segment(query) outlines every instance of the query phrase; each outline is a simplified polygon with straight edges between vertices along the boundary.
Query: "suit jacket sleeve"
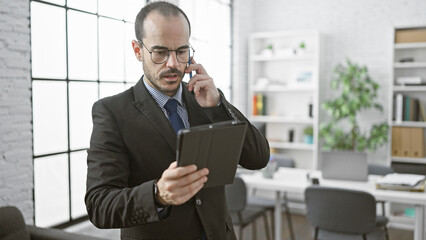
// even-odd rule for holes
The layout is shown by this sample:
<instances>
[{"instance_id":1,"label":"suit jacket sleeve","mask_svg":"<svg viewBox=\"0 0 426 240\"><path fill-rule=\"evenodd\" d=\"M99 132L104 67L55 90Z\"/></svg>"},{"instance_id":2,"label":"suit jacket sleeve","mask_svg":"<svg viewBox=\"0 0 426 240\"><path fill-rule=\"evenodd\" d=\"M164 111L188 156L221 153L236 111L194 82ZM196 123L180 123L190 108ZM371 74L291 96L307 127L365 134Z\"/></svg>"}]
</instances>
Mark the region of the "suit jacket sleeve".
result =
<instances>
[{"instance_id":1,"label":"suit jacket sleeve","mask_svg":"<svg viewBox=\"0 0 426 240\"><path fill-rule=\"evenodd\" d=\"M129 187L128 181L130 173L129 164L129 155L112 113L104 103L100 100L94 104L92 111L93 125L93 129L87 162L88 166L87 183L87 190L85 198L86 207L91 221L99 228L123 228L159 220L158 213L154 203L153 188L153 181L149 181L133 187Z\"/></svg>"},{"instance_id":2,"label":"suit jacket sleeve","mask_svg":"<svg viewBox=\"0 0 426 240\"><path fill-rule=\"evenodd\" d=\"M248 126L245 139L243 146L239 163L242 167L253 170L262 168L266 166L269 160L270 152L269 145L266 139L249 121L241 112L226 100L221 91L220 90L221 98L221 104L217 107L203 108L208 118L213 122L223 121L230 120L237 120L242 122L246 122Z\"/></svg>"}]
</instances>

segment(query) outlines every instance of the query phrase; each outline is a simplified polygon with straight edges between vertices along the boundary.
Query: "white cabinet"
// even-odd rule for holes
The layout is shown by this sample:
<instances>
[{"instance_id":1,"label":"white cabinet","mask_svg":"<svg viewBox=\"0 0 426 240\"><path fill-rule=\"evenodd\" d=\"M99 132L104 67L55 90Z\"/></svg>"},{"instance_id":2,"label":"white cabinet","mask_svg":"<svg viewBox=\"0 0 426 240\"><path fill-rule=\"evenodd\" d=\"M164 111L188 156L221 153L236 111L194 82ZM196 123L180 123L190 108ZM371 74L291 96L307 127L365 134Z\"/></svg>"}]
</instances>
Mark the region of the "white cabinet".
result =
<instances>
[{"instance_id":1,"label":"white cabinet","mask_svg":"<svg viewBox=\"0 0 426 240\"><path fill-rule=\"evenodd\" d=\"M318 98L320 39L319 31L307 30L300 31L264 32L251 34L249 38L249 100L249 119L254 122L262 122L266 124L266 136L270 145L277 152L292 157L295 161L296 167L300 168L313 169L317 168L318 142ZM313 142L305 141L303 130L308 127L313 127Z\"/></svg>"},{"instance_id":2,"label":"white cabinet","mask_svg":"<svg viewBox=\"0 0 426 240\"><path fill-rule=\"evenodd\" d=\"M389 124L391 131L389 142L389 161L396 172L407 172L421 174L426 174L426 157L424 154L416 156L410 153L413 147L417 149L421 148L425 149L426 124L426 120L421 117L421 108L426 112L426 26L421 27L413 27L395 28L393 32L392 47L393 58L392 60L390 88L389 117ZM392 204L390 207L390 226L409 229L413 229L414 219L409 212L413 212L414 206L399 204ZM414 130L418 133L423 136L423 141L416 141L416 143L409 143L411 137L412 140L414 135L398 132L402 127L404 132ZM405 39L398 39L401 33ZM417 81L423 81L418 84L413 84ZM423 40L418 40L419 35ZM416 31L424 32L419 34ZM418 103L413 103L414 99Z\"/></svg>"}]
</instances>

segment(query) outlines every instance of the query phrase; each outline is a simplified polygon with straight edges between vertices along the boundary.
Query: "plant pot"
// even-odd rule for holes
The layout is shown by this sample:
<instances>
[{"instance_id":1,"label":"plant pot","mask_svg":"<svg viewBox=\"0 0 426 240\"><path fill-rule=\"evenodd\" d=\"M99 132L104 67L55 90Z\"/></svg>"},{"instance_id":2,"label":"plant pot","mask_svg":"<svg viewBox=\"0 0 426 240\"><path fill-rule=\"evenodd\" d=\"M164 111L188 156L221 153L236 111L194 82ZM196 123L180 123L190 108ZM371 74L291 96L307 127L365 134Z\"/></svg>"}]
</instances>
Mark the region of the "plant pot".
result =
<instances>
[{"instance_id":1,"label":"plant pot","mask_svg":"<svg viewBox=\"0 0 426 240\"><path fill-rule=\"evenodd\" d=\"M313 136L311 135L304 135L304 142L307 144L313 144Z\"/></svg>"}]
</instances>

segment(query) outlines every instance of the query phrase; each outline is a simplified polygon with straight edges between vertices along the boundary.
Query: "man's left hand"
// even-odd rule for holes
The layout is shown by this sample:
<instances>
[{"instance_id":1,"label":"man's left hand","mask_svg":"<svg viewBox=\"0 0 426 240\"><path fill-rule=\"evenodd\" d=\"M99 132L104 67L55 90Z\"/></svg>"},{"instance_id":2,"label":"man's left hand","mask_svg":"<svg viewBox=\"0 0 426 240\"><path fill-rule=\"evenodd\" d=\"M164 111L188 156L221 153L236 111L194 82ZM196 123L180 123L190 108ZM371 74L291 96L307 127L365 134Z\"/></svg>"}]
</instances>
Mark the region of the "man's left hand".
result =
<instances>
[{"instance_id":1,"label":"man's left hand","mask_svg":"<svg viewBox=\"0 0 426 240\"><path fill-rule=\"evenodd\" d=\"M187 87L189 91L194 91L195 97L198 103L202 107L213 107L218 105L220 100L220 96L219 92L214 83L212 78L209 76L204 68L201 64L197 64L193 58L191 64L186 68L185 73L189 73L192 71L196 71L196 73L189 81Z\"/></svg>"}]
</instances>

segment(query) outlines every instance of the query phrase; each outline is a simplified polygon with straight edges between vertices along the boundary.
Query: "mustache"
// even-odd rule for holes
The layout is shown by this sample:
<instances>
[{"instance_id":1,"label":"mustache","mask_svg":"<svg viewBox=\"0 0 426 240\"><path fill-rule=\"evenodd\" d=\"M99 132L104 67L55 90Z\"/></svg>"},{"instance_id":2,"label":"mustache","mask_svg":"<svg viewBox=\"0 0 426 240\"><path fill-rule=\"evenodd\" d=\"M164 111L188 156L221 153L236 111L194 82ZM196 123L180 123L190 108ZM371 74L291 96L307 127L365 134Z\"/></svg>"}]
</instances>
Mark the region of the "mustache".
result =
<instances>
[{"instance_id":1,"label":"mustache","mask_svg":"<svg viewBox=\"0 0 426 240\"><path fill-rule=\"evenodd\" d=\"M171 68L173 69L169 69L165 71L160 74L160 77L163 77L168 74L174 73L180 76L184 75L183 74L181 71L175 68Z\"/></svg>"}]
</instances>

